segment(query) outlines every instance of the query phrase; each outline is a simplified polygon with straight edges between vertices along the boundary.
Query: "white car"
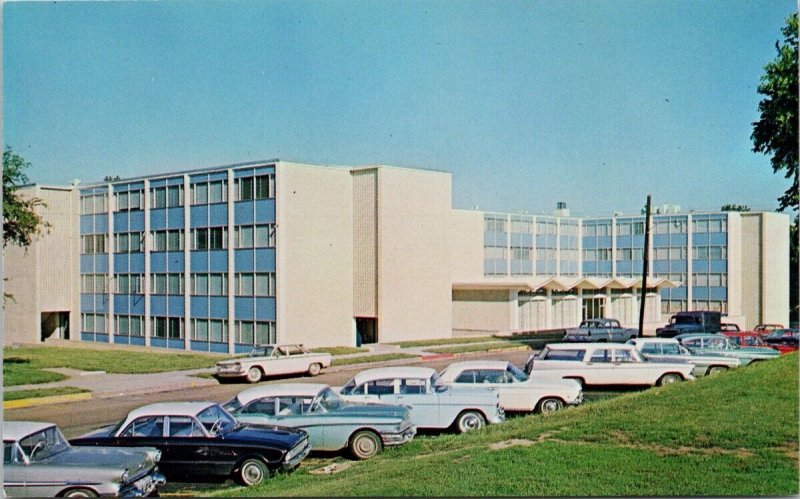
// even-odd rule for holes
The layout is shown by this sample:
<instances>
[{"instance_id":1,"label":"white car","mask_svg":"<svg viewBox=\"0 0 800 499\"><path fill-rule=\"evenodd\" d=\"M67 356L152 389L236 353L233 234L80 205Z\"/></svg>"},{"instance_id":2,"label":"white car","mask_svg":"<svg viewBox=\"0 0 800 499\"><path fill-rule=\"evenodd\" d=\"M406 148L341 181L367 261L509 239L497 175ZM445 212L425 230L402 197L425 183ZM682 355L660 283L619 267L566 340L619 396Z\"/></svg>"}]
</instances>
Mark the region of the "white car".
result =
<instances>
[{"instance_id":1,"label":"white car","mask_svg":"<svg viewBox=\"0 0 800 499\"><path fill-rule=\"evenodd\" d=\"M529 376L508 361L469 361L452 363L439 374L438 384L450 386L481 388L493 388L499 392L500 404L504 411L533 412L548 413L557 411L567 405L577 405L582 402L583 394L581 385L577 381L560 379L544 376Z\"/></svg>"},{"instance_id":2,"label":"white car","mask_svg":"<svg viewBox=\"0 0 800 499\"><path fill-rule=\"evenodd\" d=\"M687 362L696 365L693 373L695 377L714 374L726 371L733 368L740 367L741 361L737 358L728 357L721 355L695 353L681 344L674 338L659 338L643 337L629 340L628 343L632 345L648 360L666 362Z\"/></svg>"},{"instance_id":3,"label":"white car","mask_svg":"<svg viewBox=\"0 0 800 499\"><path fill-rule=\"evenodd\" d=\"M526 365L526 371L532 374L545 373L567 379L577 380L583 385L663 385L693 379L694 364L686 363L647 361L631 344L587 343L583 344L565 343L548 344L537 354L530 356Z\"/></svg>"},{"instance_id":4,"label":"white car","mask_svg":"<svg viewBox=\"0 0 800 499\"><path fill-rule=\"evenodd\" d=\"M245 378L248 382L253 383L260 381L264 376L270 376L300 373L306 373L311 376L317 376L322 369L330 366L332 358L330 353L311 353L301 345L291 344L269 344L256 346L247 357L233 359L217 362L215 377L220 378Z\"/></svg>"}]
</instances>

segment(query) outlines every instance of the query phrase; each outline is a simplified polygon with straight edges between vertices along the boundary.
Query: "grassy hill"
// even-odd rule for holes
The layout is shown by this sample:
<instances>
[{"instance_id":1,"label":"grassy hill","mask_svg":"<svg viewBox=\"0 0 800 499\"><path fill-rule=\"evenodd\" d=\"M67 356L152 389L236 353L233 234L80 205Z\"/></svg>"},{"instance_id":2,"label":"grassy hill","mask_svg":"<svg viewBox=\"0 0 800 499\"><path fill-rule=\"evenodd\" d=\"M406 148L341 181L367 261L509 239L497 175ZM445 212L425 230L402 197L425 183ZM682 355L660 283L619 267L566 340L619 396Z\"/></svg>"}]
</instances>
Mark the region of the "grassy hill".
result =
<instances>
[{"instance_id":1,"label":"grassy hill","mask_svg":"<svg viewBox=\"0 0 800 499\"><path fill-rule=\"evenodd\" d=\"M569 496L761 495L778 496L797 495L800 476L798 457L798 354L794 354L713 377L630 394L570 409L547 417L533 416L516 418L474 434L419 438L400 448L390 449L372 461L358 462L336 459L350 467L338 473L314 476L308 472L331 463L312 458L291 475L279 475L255 490L238 487L215 491L218 495L301 496L463 496L486 495Z\"/></svg>"}]
</instances>

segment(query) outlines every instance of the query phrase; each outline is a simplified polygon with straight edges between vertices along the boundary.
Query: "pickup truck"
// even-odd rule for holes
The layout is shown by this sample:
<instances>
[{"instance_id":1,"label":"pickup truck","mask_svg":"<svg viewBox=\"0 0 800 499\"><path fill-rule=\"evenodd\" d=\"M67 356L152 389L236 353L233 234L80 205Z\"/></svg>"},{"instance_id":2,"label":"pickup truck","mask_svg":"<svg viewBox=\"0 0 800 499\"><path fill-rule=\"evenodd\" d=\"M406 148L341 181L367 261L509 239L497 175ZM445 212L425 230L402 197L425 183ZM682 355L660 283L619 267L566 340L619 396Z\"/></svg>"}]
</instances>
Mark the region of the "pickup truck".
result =
<instances>
[{"instance_id":1,"label":"pickup truck","mask_svg":"<svg viewBox=\"0 0 800 499\"><path fill-rule=\"evenodd\" d=\"M696 333L718 333L721 329L721 313L716 311L684 311L675 313L671 318L669 323L666 327L656 329L656 336L664 338L672 338L681 334Z\"/></svg>"},{"instance_id":2,"label":"pickup truck","mask_svg":"<svg viewBox=\"0 0 800 499\"><path fill-rule=\"evenodd\" d=\"M638 336L638 330L634 329L621 327L619 321L615 319L610 319L601 318L595 319L584 320L578 328L571 328L566 330L563 342L618 342L623 343Z\"/></svg>"},{"instance_id":3,"label":"pickup truck","mask_svg":"<svg viewBox=\"0 0 800 499\"><path fill-rule=\"evenodd\" d=\"M300 373L306 373L311 376L317 376L322 369L330 366L332 358L330 353L313 353L305 349L302 345L290 344L270 344L256 346L248 356L217 362L215 375L218 379L235 378L244 378L251 383L256 383L266 376Z\"/></svg>"}]
</instances>

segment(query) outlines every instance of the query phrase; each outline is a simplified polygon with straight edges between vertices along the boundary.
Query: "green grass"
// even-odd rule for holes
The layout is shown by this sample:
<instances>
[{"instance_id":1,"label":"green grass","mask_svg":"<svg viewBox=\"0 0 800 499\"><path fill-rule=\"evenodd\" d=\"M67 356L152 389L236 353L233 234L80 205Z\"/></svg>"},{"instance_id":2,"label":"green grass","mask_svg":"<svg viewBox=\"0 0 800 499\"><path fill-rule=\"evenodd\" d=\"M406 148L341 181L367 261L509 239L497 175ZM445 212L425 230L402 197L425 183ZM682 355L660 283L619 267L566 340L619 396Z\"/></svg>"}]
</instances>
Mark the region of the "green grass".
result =
<instances>
[{"instance_id":1,"label":"green grass","mask_svg":"<svg viewBox=\"0 0 800 499\"><path fill-rule=\"evenodd\" d=\"M353 463L351 467L333 475L310 475L307 471L322 465L310 461L291 475L280 475L260 487L249 489L230 487L214 492L219 495L294 496L467 496L486 495L569 496L796 496L800 474L798 454L798 353L718 375L680 384L630 393L568 409L546 417L536 415L514 418L476 433L419 438L398 448L390 448L372 460ZM524 444L493 450L490 445L513 440Z\"/></svg>"},{"instance_id":2,"label":"green grass","mask_svg":"<svg viewBox=\"0 0 800 499\"><path fill-rule=\"evenodd\" d=\"M563 337L563 333L529 333L510 336L488 336L436 339L428 340L408 341L392 343L391 344L400 346L401 348L420 347L452 345L462 345L486 342L518 342L522 341L531 346L538 348L549 342L560 341Z\"/></svg>"},{"instance_id":3,"label":"green grass","mask_svg":"<svg viewBox=\"0 0 800 499\"><path fill-rule=\"evenodd\" d=\"M471 344L448 347L439 347L427 349L428 352L443 353L458 353L479 352L506 348L523 347L527 347L527 344L523 342L511 341L495 341L495 342Z\"/></svg>"},{"instance_id":4,"label":"green grass","mask_svg":"<svg viewBox=\"0 0 800 499\"><path fill-rule=\"evenodd\" d=\"M401 348L420 347L443 345L448 345L463 344L483 342L496 340L496 338L492 336L482 336L480 337L474 337L452 338L427 340L409 341L391 343L389 344L400 346Z\"/></svg>"},{"instance_id":5,"label":"green grass","mask_svg":"<svg viewBox=\"0 0 800 499\"><path fill-rule=\"evenodd\" d=\"M76 387L66 386L64 387L60 387L26 390L8 391L4 391L3 396L3 401L8 401L24 399L45 397L90 392L90 390L88 390Z\"/></svg>"},{"instance_id":6,"label":"green grass","mask_svg":"<svg viewBox=\"0 0 800 499\"><path fill-rule=\"evenodd\" d=\"M310 349L311 352L320 353L329 353L334 356L340 355L360 353L365 352L369 352L369 349L361 347L335 346L337 347L323 347Z\"/></svg>"},{"instance_id":7,"label":"green grass","mask_svg":"<svg viewBox=\"0 0 800 499\"><path fill-rule=\"evenodd\" d=\"M334 358L331 365L336 366L349 365L370 362L380 362L392 360L403 359L418 358L418 355L399 353L394 353L390 354L369 355L345 358Z\"/></svg>"},{"instance_id":8,"label":"green grass","mask_svg":"<svg viewBox=\"0 0 800 499\"><path fill-rule=\"evenodd\" d=\"M20 348L4 348L4 385L9 386L24 384L42 383L64 379L62 375L39 370L43 368L70 368L91 371L105 371L111 373L151 373L213 367L216 361L214 357L204 355L142 351L82 349L54 347L20 347Z\"/></svg>"}]
</instances>

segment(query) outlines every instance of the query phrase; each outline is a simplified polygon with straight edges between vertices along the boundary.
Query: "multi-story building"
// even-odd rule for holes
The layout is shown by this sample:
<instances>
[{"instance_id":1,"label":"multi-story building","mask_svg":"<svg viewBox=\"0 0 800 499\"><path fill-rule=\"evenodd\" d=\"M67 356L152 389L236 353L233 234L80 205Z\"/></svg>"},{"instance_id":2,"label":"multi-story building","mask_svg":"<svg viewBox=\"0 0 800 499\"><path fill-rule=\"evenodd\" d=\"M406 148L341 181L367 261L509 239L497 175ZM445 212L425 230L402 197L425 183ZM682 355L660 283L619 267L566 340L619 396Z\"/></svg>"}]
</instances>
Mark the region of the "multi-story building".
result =
<instances>
[{"instance_id":1,"label":"multi-story building","mask_svg":"<svg viewBox=\"0 0 800 499\"><path fill-rule=\"evenodd\" d=\"M5 284L18 301L6 304L6 341L35 342L52 335L73 340L216 352L243 352L260 342L289 341L315 346L356 344L358 334L364 343L570 327L586 317L612 316L631 326L638 323L645 226L644 216L573 218L563 206L551 216L452 210L450 173L383 166L349 168L306 165L275 160L112 181L71 188L49 188L45 216L54 228L27 252L7 251L4 271L13 278ZM788 216L777 213L731 213L658 214L652 218L645 324L650 331L679 309L718 309L745 328L760 322L788 321Z\"/></svg>"}]
</instances>

